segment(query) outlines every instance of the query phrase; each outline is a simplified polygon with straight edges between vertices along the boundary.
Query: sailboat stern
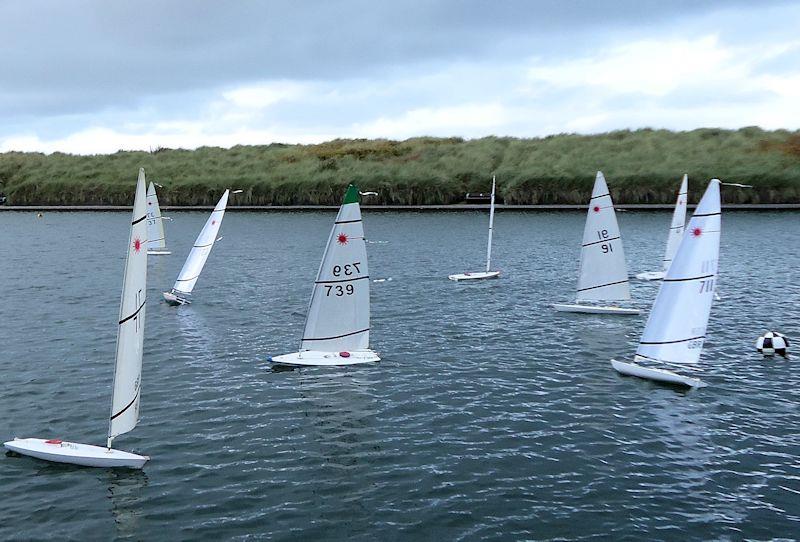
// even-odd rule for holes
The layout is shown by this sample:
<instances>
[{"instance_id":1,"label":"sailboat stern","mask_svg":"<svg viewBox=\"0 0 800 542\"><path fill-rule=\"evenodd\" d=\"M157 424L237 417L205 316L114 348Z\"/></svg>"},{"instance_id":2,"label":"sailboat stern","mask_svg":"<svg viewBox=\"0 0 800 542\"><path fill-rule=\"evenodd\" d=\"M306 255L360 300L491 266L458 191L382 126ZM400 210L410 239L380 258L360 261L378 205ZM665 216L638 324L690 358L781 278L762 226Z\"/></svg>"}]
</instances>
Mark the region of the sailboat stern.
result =
<instances>
[{"instance_id":1,"label":"sailboat stern","mask_svg":"<svg viewBox=\"0 0 800 542\"><path fill-rule=\"evenodd\" d=\"M150 457L114 449L53 439L25 438L16 438L3 444L8 451L47 461L82 466L104 468L126 468L141 469Z\"/></svg>"},{"instance_id":2,"label":"sailboat stern","mask_svg":"<svg viewBox=\"0 0 800 542\"><path fill-rule=\"evenodd\" d=\"M619 373L628 376L632 376L656 382L693 388L701 388L708 385L700 379L682 375L668 370L638 364L643 362L643 358L636 356L633 363L625 362L612 359L611 362L612 367Z\"/></svg>"},{"instance_id":3,"label":"sailboat stern","mask_svg":"<svg viewBox=\"0 0 800 542\"><path fill-rule=\"evenodd\" d=\"M178 306L187 304L191 304L190 300L182 296L179 292L173 290L169 292L163 292L163 296L166 302L170 305L174 306Z\"/></svg>"},{"instance_id":4,"label":"sailboat stern","mask_svg":"<svg viewBox=\"0 0 800 542\"><path fill-rule=\"evenodd\" d=\"M306 350L294 353L270 357L267 359L275 366L287 366L292 367L315 366L330 366L328 367L355 365L379 362L380 358L377 353L369 349L362 350L335 352L326 352L322 351Z\"/></svg>"}]
</instances>

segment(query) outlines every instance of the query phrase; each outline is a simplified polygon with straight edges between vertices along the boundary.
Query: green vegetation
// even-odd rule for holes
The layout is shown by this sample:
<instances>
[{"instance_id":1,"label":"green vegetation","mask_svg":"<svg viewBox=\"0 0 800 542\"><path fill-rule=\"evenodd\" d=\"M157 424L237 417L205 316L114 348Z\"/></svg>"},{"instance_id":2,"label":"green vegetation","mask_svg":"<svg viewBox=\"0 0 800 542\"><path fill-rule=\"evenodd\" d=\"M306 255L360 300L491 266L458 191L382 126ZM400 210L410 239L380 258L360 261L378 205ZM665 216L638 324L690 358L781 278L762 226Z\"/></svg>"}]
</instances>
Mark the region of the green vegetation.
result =
<instances>
[{"instance_id":1,"label":"green vegetation","mask_svg":"<svg viewBox=\"0 0 800 542\"><path fill-rule=\"evenodd\" d=\"M768 131L750 127L737 130L701 129L685 132L643 129L588 136L565 134L533 139L489 137L473 140L422 137L401 141L377 140L336 140L316 145L237 146L230 149L204 147L193 151L160 149L148 153L121 151L111 155L84 156L13 152L0 154L0 191L5 191L10 205L129 205L138 167L145 167L149 179L165 185L158 195L163 205L207 205L215 203L224 187L241 188L245 192L230 201L232 205L339 205L349 182L380 194L369 203L390 204L450 204L462 202L466 192L488 191L492 172L497 174L499 200L509 204L585 204L597 169L604 172L617 203L671 203L681 175L688 172L694 202L710 177L755 185L755 190L725 190L725 200L731 203L800 203L800 132Z\"/></svg>"}]
</instances>

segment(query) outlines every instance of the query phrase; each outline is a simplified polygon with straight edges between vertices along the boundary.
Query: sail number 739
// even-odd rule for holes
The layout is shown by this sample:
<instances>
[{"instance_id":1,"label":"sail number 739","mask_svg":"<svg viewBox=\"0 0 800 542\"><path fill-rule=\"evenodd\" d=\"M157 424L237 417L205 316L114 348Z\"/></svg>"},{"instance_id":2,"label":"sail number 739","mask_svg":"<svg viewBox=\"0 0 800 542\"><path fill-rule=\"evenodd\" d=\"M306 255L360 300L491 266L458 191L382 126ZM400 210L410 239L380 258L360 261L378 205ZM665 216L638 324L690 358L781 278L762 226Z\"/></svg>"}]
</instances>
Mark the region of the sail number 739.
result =
<instances>
[{"instance_id":1,"label":"sail number 739","mask_svg":"<svg viewBox=\"0 0 800 542\"><path fill-rule=\"evenodd\" d=\"M324 285L326 291L325 293L326 297L333 295L339 297L346 295L352 295L354 292L354 287L351 283L346 285Z\"/></svg>"},{"instance_id":2,"label":"sail number 739","mask_svg":"<svg viewBox=\"0 0 800 542\"><path fill-rule=\"evenodd\" d=\"M350 264L340 265L333 265L332 272L333 276L337 277L346 276L350 276L354 274L360 273L360 268L361 262L354 262Z\"/></svg>"}]
</instances>

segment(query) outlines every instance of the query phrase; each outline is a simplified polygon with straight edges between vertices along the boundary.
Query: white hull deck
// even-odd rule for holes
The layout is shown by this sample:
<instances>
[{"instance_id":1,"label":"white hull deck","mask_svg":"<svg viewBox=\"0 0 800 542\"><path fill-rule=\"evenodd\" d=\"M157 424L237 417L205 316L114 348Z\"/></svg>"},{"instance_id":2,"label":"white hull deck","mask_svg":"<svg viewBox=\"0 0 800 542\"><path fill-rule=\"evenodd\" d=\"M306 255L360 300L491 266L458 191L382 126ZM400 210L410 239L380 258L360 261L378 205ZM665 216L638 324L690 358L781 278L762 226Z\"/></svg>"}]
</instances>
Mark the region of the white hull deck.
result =
<instances>
[{"instance_id":1,"label":"white hull deck","mask_svg":"<svg viewBox=\"0 0 800 542\"><path fill-rule=\"evenodd\" d=\"M126 468L141 469L150 458L148 457L113 449L91 445L63 441L56 439L17 438L4 443L5 448L16 453L47 461L82 466L104 468Z\"/></svg>"},{"instance_id":2,"label":"white hull deck","mask_svg":"<svg viewBox=\"0 0 800 542\"><path fill-rule=\"evenodd\" d=\"M476 280L485 279L498 278L500 274L500 271L490 271L486 272L477 272L458 274L448 275L449 280L458 281Z\"/></svg>"},{"instance_id":3,"label":"white hull deck","mask_svg":"<svg viewBox=\"0 0 800 542\"><path fill-rule=\"evenodd\" d=\"M178 306L188 304L192 302L171 292L163 292L163 297L167 303L173 306Z\"/></svg>"},{"instance_id":4,"label":"white hull deck","mask_svg":"<svg viewBox=\"0 0 800 542\"><path fill-rule=\"evenodd\" d=\"M171 251L164 249L149 249L147 252L148 255L170 255Z\"/></svg>"},{"instance_id":5,"label":"white hull deck","mask_svg":"<svg viewBox=\"0 0 800 542\"><path fill-rule=\"evenodd\" d=\"M609 306L583 305L577 304L553 304L552 306L556 311L573 313L596 314L632 315L639 315L641 310L637 309Z\"/></svg>"},{"instance_id":6,"label":"white hull deck","mask_svg":"<svg viewBox=\"0 0 800 542\"><path fill-rule=\"evenodd\" d=\"M662 271L656 271L652 272L645 272L634 275L637 279L647 281L657 281L661 280L665 277L665 273Z\"/></svg>"},{"instance_id":7,"label":"white hull deck","mask_svg":"<svg viewBox=\"0 0 800 542\"><path fill-rule=\"evenodd\" d=\"M347 352L325 352L308 350L267 358L273 365L280 366L302 367L311 366L325 366L329 367L353 365L380 362L380 357L373 350L363 350Z\"/></svg>"},{"instance_id":8,"label":"white hull deck","mask_svg":"<svg viewBox=\"0 0 800 542\"><path fill-rule=\"evenodd\" d=\"M657 382L694 388L699 388L708 386L701 379L685 376L663 369L644 367L635 363L628 363L611 359L611 363L613 368L619 373L624 375L636 377Z\"/></svg>"}]
</instances>

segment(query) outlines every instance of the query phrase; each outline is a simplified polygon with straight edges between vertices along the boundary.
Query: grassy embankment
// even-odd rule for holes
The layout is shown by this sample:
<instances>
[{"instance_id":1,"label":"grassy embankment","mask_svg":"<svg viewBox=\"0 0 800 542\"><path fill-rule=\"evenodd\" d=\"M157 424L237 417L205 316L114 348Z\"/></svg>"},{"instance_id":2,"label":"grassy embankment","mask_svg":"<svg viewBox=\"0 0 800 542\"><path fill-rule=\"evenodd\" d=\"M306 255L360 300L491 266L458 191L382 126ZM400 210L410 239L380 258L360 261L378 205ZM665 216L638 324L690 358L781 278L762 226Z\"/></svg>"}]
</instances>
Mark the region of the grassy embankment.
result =
<instances>
[{"instance_id":1,"label":"grassy embankment","mask_svg":"<svg viewBox=\"0 0 800 542\"><path fill-rule=\"evenodd\" d=\"M80 156L62 154L0 153L0 191L7 193L9 205L129 205L138 167L146 167L148 178L164 185L158 196L163 205L213 205L225 187L243 188L245 192L231 201L231 205L296 205L339 204L347 182L356 182L362 189L380 192L369 204L447 204L463 202L465 192L488 191L492 172L497 172L499 199L508 204L585 204L597 169L604 171L617 203L671 203L682 172L690 173L691 200L696 201L709 178L716 176L728 181L754 184L755 190L726 190L725 198L728 203L800 203L800 132L764 131L754 127L737 130L703 129L686 132L655 130L620 131L590 136L564 134L537 139L489 137L466 141L459 138L415 138L404 141L372 140L337 140L317 145L293 145L239 146L229 149L205 147L193 151L162 149L151 152L120 152L110 155Z\"/></svg>"}]
</instances>

